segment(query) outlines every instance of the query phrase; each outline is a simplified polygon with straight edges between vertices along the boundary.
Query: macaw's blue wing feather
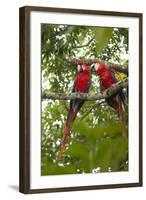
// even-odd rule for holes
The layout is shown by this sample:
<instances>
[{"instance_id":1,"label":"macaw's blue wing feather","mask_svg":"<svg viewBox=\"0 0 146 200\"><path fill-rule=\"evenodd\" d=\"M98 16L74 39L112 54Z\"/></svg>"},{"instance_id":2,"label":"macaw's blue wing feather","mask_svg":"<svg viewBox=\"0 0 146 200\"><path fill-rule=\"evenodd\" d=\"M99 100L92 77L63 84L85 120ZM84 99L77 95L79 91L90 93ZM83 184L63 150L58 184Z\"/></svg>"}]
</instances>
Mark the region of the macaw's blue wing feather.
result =
<instances>
[{"instance_id":1,"label":"macaw's blue wing feather","mask_svg":"<svg viewBox=\"0 0 146 200\"><path fill-rule=\"evenodd\" d=\"M84 100L76 99L72 100L70 102L70 108L67 118L67 123L65 124L68 124L72 122L72 120L73 122L75 118L77 113L78 113L80 109L83 105L84 104Z\"/></svg>"},{"instance_id":2,"label":"macaw's blue wing feather","mask_svg":"<svg viewBox=\"0 0 146 200\"><path fill-rule=\"evenodd\" d=\"M123 103L125 102L125 95L122 89L119 93L119 95ZM112 77L117 83L119 81L116 77L114 72L112 70L111 73Z\"/></svg>"},{"instance_id":3,"label":"macaw's blue wing feather","mask_svg":"<svg viewBox=\"0 0 146 200\"><path fill-rule=\"evenodd\" d=\"M123 103L124 103L126 98L124 93L122 89L119 94L120 97Z\"/></svg>"},{"instance_id":4,"label":"macaw's blue wing feather","mask_svg":"<svg viewBox=\"0 0 146 200\"><path fill-rule=\"evenodd\" d=\"M74 99L70 101L70 110L74 112L78 112L82 106L84 102L83 100L75 99ZM89 89L91 85L91 81L88 81L86 86L85 91L87 94L89 91ZM72 92L76 92L76 88L75 90L76 86L76 80L74 83Z\"/></svg>"},{"instance_id":5,"label":"macaw's blue wing feather","mask_svg":"<svg viewBox=\"0 0 146 200\"><path fill-rule=\"evenodd\" d=\"M76 99L75 99L72 106L73 112L78 112L84 103L84 100Z\"/></svg>"},{"instance_id":6,"label":"macaw's blue wing feather","mask_svg":"<svg viewBox=\"0 0 146 200\"><path fill-rule=\"evenodd\" d=\"M75 92L76 82L76 80L75 80L73 85L72 92Z\"/></svg>"},{"instance_id":7,"label":"macaw's blue wing feather","mask_svg":"<svg viewBox=\"0 0 146 200\"><path fill-rule=\"evenodd\" d=\"M111 73L112 77L116 83L117 82L119 81L116 77L114 72L112 70Z\"/></svg>"},{"instance_id":8,"label":"macaw's blue wing feather","mask_svg":"<svg viewBox=\"0 0 146 200\"><path fill-rule=\"evenodd\" d=\"M91 85L91 81L88 81L85 89L85 92L88 93Z\"/></svg>"},{"instance_id":9,"label":"macaw's blue wing feather","mask_svg":"<svg viewBox=\"0 0 146 200\"><path fill-rule=\"evenodd\" d=\"M78 113L80 109L83 105L85 101L83 100L78 99L74 99L70 101L70 108L67 119L67 124L71 122L76 114L77 114L77 111ZM91 86L91 81L88 81L85 89L85 93L88 93L89 92L90 84ZM73 87L72 92L76 92L76 82L75 80Z\"/></svg>"},{"instance_id":10,"label":"macaw's blue wing feather","mask_svg":"<svg viewBox=\"0 0 146 200\"><path fill-rule=\"evenodd\" d=\"M73 111L74 112L78 112L83 105L84 104L84 100L76 99L72 100L71 101L71 107ZM85 89L85 92L88 93L89 91L90 85L91 87L91 83L92 82L88 81Z\"/></svg>"}]
</instances>

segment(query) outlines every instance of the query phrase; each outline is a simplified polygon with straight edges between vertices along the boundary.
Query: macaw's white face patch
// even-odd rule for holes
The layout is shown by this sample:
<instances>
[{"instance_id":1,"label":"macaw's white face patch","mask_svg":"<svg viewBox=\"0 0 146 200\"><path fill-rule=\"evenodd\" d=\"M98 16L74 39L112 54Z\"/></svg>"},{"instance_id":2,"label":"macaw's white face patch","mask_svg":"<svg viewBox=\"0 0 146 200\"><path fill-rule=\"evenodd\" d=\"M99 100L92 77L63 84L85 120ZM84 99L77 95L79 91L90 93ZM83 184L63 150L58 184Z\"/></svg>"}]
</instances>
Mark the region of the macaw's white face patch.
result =
<instances>
[{"instance_id":1,"label":"macaw's white face patch","mask_svg":"<svg viewBox=\"0 0 146 200\"><path fill-rule=\"evenodd\" d=\"M100 65L99 63L95 63L94 67L96 71L97 71Z\"/></svg>"},{"instance_id":2,"label":"macaw's white face patch","mask_svg":"<svg viewBox=\"0 0 146 200\"><path fill-rule=\"evenodd\" d=\"M77 70L79 73L81 69L81 65L78 64L77 66Z\"/></svg>"},{"instance_id":3,"label":"macaw's white face patch","mask_svg":"<svg viewBox=\"0 0 146 200\"><path fill-rule=\"evenodd\" d=\"M82 65L82 69L85 70L86 69L85 65Z\"/></svg>"}]
</instances>

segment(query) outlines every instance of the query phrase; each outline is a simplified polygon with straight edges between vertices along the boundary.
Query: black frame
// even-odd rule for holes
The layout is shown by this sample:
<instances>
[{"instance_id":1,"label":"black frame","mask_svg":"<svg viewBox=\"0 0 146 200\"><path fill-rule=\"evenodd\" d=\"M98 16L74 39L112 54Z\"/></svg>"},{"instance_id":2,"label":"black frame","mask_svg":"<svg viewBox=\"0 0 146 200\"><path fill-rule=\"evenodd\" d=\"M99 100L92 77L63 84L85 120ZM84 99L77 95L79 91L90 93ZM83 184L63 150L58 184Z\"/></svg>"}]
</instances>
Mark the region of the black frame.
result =
<instances>
[{"instance_id":1,"label":"black frame","mask_svg":"<svg viewBox=\"0 0 146 200\"><path fill-rule=\"evenodd\" d=\"M142 39L143 35L142 34L143 17L142 13L117 12L109 11L101 11L89 10L58 8L46 7L42 7L26 6L20 8L19 12L20 22L19 26L20 30L20 47L19 51L20 55L20 67L19 84L20 82L19 99L20 116L19 125L19 167L20 171L19 172L19 191L26 194L38 193L51 192L72 191L89 190L112 188L135 187L142 186L142 127L142 70ZM85 186L58 188L31 189L30 188L30 11L52 12L71 13L80 14L95 15L116 16L135 17L139 18L139 182L137 183L115 184L109 185Z\"/></svg>"}]
</instances>

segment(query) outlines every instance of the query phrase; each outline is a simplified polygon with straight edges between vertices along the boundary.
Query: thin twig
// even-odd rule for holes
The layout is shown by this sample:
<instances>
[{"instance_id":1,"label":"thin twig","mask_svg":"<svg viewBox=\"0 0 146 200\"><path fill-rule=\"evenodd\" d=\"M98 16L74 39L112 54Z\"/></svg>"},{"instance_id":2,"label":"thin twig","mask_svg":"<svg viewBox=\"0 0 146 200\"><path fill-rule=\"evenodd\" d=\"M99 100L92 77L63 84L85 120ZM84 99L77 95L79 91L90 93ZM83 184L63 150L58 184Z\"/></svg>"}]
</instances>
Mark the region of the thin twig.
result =
<instances>
[{"instance_id":1,"label":"thin twig","mask_svg":"<svg viewBox=\"0 0 146 200\"><path fill-rule=\"evenodd\" d=\"M83 113L83 115L80 120L81 121L92 111L95 107L103 104L104 103L106 102L104 101L99 101L101 102L97 101L89 110Z\"/></svg>"}]
</instances>

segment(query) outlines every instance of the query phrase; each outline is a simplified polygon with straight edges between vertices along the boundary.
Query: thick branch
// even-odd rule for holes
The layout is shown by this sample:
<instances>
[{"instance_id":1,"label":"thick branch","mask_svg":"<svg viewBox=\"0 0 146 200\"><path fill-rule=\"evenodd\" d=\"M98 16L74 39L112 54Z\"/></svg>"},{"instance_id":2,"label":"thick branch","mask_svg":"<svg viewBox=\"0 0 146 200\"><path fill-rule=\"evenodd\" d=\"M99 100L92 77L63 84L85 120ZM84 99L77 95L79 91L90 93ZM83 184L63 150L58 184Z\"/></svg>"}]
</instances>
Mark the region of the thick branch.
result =
<instances>
[{"instance_id":1,"label":"thick branch","mask_svg":"<svg viewBox=\"0 0 146 200\"><path fill-rule=\"evenodd\" d=\"M69 94L57 93L49 93L43 92L42 97L44 99L62 100L68 100L77 99L75 98L88 101L93 101L102 99L111 97L112 96L122 89L126 87L127 87L128 83L128 78L127 78L122 81L120 81L115 84L114 84L108 89L101 93L90 94L84 93L73 93Z\"/></svg>"},{"instance_id":2,"label":"thick branch","mask_svg":"<svg viewBox=\"0 0 146 200\"><path fill-rule=\"evenodd\" d=\"M81 62L79 61L83 61L87 64L90 65L95 62L100 63L102 63L111 68L115 69L115 70L123 73L127 75L128 75L128 66L126 66L124 67L118 64L116 64L104 61L97 59L89 59L85 60L75 59L68 59L67 62L73 65L77 65L77 63Z\"/></svg>"}]
</instances>

